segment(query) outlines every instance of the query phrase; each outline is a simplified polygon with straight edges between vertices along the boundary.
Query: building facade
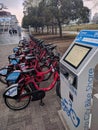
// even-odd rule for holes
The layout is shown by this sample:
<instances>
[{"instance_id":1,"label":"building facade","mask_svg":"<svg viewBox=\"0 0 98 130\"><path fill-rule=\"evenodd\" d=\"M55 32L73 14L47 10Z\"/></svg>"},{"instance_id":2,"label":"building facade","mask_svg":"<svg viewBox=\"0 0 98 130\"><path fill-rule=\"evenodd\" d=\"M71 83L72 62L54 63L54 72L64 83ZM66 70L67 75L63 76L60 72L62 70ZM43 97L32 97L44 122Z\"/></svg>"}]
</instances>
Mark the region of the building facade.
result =
<instances>
[{"instance_id":1,"label":"building facade","mask_svg":"<svg viewBox=\"0 0 98 130\"><path fill-rule=\"evenodd\" d=\"M5 8L3 8L3 4L1 2L0 5L0 32L8 31L11 27L16 28L18 24L18 21L15 15L13 15L9 12L5 11Z\"/></svg>"}]
</instances>

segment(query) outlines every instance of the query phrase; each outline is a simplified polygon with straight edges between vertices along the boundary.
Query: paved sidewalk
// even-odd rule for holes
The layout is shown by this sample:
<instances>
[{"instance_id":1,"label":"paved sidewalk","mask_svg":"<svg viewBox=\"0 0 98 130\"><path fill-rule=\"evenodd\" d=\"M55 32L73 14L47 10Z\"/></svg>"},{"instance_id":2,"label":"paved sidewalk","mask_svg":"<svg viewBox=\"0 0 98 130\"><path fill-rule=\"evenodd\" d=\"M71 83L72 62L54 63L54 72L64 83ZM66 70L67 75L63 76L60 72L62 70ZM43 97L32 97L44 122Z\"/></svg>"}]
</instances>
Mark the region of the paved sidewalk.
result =
<instances>
[{"instance_id":1,"label":"paved sidewalk","mask_svg":"<svg viewBox=\"0 0 98 130\"><path fill-rule=\"evenodd\" d=\"M46 93L46 96L43 101L44 101L45 105L44 106L40 106L38 101L32 102L32 100L30 104L26 109L19 111L13 111L6 107L4 103L4 101L2 95L5 89L5 86L0 83L0 105L0 130L65 130L65 129L60 119L58 114L58 110L60 110L60 102L56 95L55 90L55 89L52 90Z\"/></svg>"}]
</instances>

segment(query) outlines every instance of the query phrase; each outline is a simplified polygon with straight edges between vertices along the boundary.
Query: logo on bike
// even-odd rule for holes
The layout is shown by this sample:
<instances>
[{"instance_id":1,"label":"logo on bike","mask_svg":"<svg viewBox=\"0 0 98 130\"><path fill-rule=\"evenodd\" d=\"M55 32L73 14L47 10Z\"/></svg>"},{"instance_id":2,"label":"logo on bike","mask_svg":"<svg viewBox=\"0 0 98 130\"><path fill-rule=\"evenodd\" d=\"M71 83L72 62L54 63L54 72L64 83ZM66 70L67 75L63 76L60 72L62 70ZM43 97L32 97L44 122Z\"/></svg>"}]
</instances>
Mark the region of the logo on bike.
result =
<instances>
[{"instance_id":1,"label":"logo on bike","mask_svg":"<svg viewBox=\"0 0 98 130\"><path fill-rule=\"evenodd\" d=\"M80 123L80 121L79 116L78 118L75 112L72 107L72 104L70 100L68 102L66 99L62 99L61 102L62 109L64 110L71 119L72 122L75 127L78 127Z\"/></svg>"},{"instance_id":2,"label":"logo on bike","mask_svg":"<svg viewBox=\"0 0 98 130\"><path fill-rule=\"evenodd\" d=\"M17 95L17 87L14 87L10 89L6 92L6 94L4 95L8 96L13 97Z\"/></svg>"}]
</instances>

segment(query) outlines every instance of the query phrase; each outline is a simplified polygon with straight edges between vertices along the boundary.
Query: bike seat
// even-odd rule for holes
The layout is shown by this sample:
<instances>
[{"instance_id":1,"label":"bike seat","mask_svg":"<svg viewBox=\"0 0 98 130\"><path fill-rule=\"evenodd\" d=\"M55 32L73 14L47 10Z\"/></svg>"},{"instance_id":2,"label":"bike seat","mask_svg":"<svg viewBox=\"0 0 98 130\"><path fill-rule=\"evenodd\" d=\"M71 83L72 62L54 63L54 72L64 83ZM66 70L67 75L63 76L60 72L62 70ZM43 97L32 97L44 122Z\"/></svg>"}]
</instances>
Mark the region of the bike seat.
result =
<instances>
[{"instance_id":1,"label":"bike seat","mask_svg":"<svg viewBox=\"0 0 98 130\"><path fill-rule=\"evenodd\" d=\"M40 52L38 51L36 51L36 54L40 54Z\"/></svg>"},{"instance_id":2,"label":"bike seat","mask_svg":"<svg viewBox=\"0 0 98 130\"><path fill-rule=\"evenodd\" d=\"M25 53L29 53L30 49L28 48L27 48L22 51Z\"/></svg>"},{"instance_id":3,"label":"bike seat","mask_svg":"<svg viewBox=\"0 0 98 130\"><path fill-rule=\"evenodd\" d=\"M26 66L25 65L25 63L20 63L19 65L22 67Z\"/></svg>"},{"instance_id":4,"label":"bike seat","mask_svg":"<svg viewBox=\"0 0 98 130\"><path fill-rule=\"evenodd\" d=\"M54 45L51 43L47 44L45 44L43 45L47 47L48 46Z\"/></svg>"},{"instance_id":5,"label":"bike seat","mask_svg":"<svg viewBox=\"0 0 98 130\"><path fill-rule=\"evenodd\" d=\"M17 57L16 59L14 59L16 58L10 59L9 63L10 61L10 64L15 65L19 63L19 59Z\"/></svg>"},{"instance_id":6,"label":"bike seat","mask_svg":"<svg viewBox=\"0 0 98 130\"><path fill-rule=\"evenodd\" d=\"M27 56L28 56L30 57L35 55L31 54L27 54Z\"/></svg>"},{"instance_id":7,"label":"bike seat","mask_svg":"<svg viewBox=\"0 0 98 130\"><path fill-rule=\"evenodd\" d=\"M23 74L28 74L35 75L36 73L35 69L34 68L30 69L29 68L22 71Z\"/></svg>"},{"instance_id":8,"label":"bike seat","mask_svg":"<svg viewBox=\"0 0 98 130\"><path fill-rule=\"evenodd\" d=\"M28 60L33 60L37 58L34 56L26 56L25 59Z\"/></svg>"},{"instance_id":9,"label":"bike seat","mask_svg":"<svg viewBox=\"0 0 98 130\"><path fill-rule=\"evenodd\" d=\"M53 50L58 46L57 45L50 47L49 45L48 49Z\"/></svg>"},{"instance_id":10,"label":"bike seat","mask_svg":"<svg viewBox=\"0 0 98 130\"><path fill-rule=\"evenodd\" d=\"M15 54L12 54L8 56L8 59L11 59L16 58Z\"/></svg>"}]
</instances>

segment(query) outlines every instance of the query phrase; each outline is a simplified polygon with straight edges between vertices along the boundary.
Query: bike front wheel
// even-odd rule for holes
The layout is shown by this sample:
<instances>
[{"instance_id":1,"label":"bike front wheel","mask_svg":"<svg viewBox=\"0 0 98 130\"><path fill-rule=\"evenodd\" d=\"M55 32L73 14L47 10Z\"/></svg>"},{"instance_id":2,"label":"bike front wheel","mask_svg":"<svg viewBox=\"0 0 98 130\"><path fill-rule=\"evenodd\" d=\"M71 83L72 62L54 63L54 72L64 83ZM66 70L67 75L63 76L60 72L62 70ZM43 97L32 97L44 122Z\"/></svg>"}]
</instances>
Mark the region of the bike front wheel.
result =
<instances>
[{"instance_id":1,"label":"bike front wheel","mask_svg":"<svg viewBox=\"0 0 98 130\"><path fill-rule=\"evenodd\" d=\"M4 98L5 103L7 106L9 108L13 110L21 110L25 108L29 105L31 98L31 96L30 95L26 96L22 96L25 94L25 95L29 92L27 90L23 90L25 91L21 91L23 92L15 98L11 98L6 96Z\"/></svg>"}]
</instances>

